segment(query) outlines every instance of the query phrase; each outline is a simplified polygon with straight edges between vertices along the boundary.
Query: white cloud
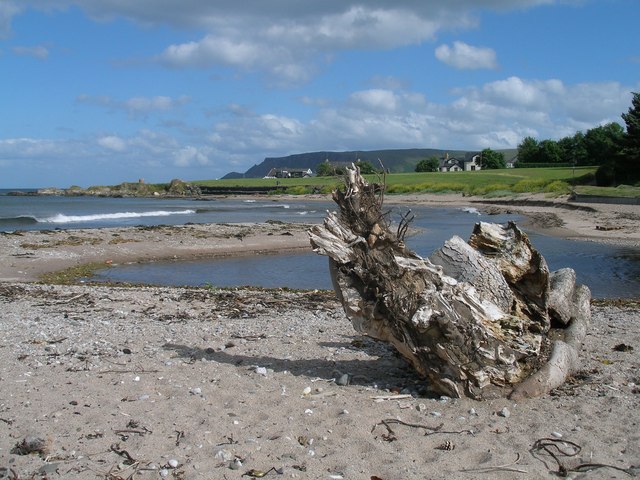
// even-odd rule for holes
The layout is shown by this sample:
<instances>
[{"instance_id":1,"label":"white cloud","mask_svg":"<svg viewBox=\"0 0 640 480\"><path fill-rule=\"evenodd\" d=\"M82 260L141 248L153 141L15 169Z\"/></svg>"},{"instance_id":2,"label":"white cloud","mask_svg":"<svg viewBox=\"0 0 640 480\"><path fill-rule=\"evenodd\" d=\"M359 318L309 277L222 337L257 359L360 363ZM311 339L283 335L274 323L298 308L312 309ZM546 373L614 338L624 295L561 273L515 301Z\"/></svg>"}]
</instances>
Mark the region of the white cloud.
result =
<instances>
[{"instance_id":1,"label":"white cloud","mask_svg":"<svg viewBox=\"0 0 640 480\"><path fill-rule=\"evenodd\" d=\"M396 110L398 106L398 99L393 91L381 89L370 89L372 90L361 91L351 94L350 99L353 104L361 107L367 110L392 112Z\"/></svg>"},{"instance_id":2,"label":"white cloud","mask_svg":"<svg viewBox=\"0 0 640 480\"><path fill-rule=\"evenodd\" d=\"M51 8L75 4L95 18L107 20L122 16L146 25L171 25L178 28L194 29L205 32L200 37L169 45L156 55L155 60L174 68L200 67L207 68L218 66L265 72L280 83L298 84L308 81L328 58L341 51L357 49L392 49L433 40L438 32L445 30L457 30L475 27L479 20L472 14L482 9L506 9L548 3L544 0L460 0L453 2L406 0L402 1L378 0L363 2L332 0L312 3L287 0L276 2L253 2L250 7L241 2L233 1L204 2L197 0L165 0L160 4L155 0L138 0L131 2L116 0L25 0L32 5ZM491 64L492 50L472 48L474 63L466 62L467 68L494 68L495 53ZM459 64L465 52L459 50L462 45L454 48L448 56Z\"/></svg>"},{"instance_id":3,"label":"white cloud","mask_svg":"<svg viewBox=\"0 0 640 480\"><path fill-rule=\"evenodd\" d=\"M126 142L121 138L112 134L111 136L106 136L98 138L97 143L101 146L109 150L117 152L123 152L126 148Z\"/></svg>"},{"instance_id":4,"label":"white cloud","mask_svg":"<svg viewBox=\"0 0 640 480\"><path fill-rule=\"evenodd\" d=\"M526 136L557 139L611 121L620 121L620 113L626 111L630 102L632 87L614 83L567 85L558 80L532 81L513 77L475 87L454 91L456 98L448 104L429 103L421 93L398 90L373 89L353 92L344 103L320 106L315 117L304 123L294 119L267 115L250 115L245 110L244 115L216 124L209 140L220 149L247 156L249 162L255 163L254 151L267 156L318 150L350 150L384 148L413 148L420 147L468 149L495 148L514 148Z\"/></svg>"},{"instance_id":5,"label":"white cloud","mask_svg":"<svg viewBox=\"0 0 640 480\"><path fill-rule=\"evenodd\" d=\"M189 145L180 149L174 153L175 160L174 161L174 165L181 167L185 167L193 165L198 165L203 166L209 164L208 154L210 153L211 148L199 148Z\"/></svg>"},{"instance_id":6,"label":"white cloud","mask_svg":"<svg viewBox=\"0 0 640 480\"><path fill-rule=\"evenodd\" d=\"M493 69L497 68L496 52L493 49L485 47L478 47L472 46L460 41L455 41L452 47L445 45L438 46L435 50L435 55L437 59L452 67L459 69Z\"/></svg>"},{"instance_id":7,"label":"white cloud","mask_svg":"<svg viewBox=\"0 0 640 480\"><path fill-rule=\"evenodd\" d=\"M24 46L15 46L11 48L14 54L22 56L29 56L40 59L47 59L49 55L49 49L44 46L41 45L37 46L28 47Z\"/></svg>"},{"instance_id":8,"label":"white cloud","mask_svg":"<svg viewBox=\"0 0 640 480\"><path fill-rule=\"evenodd\" d=\"M22 0L20 6L47 10L64 9L74 4L95 19L107 21L122 17L146 26L168 25L180 29L203 32L200 37L167 46L153 59L174 68L201 67L209 68L219 66L264 72L279 83L298 84L308 81L327 59L342 51L357 49L390 49L432 41L439 32L473 28L479 24L477 13L484 9L503 10L553 3L558 0L458 0L451 2L436 0L373 0L366 2L350 0L329 0L321 2L302 2L295 0L252 2L250 6L236 0L219 0L212 2L197 0L139 0L127 2L120 0ZM490 49L456 43L453 47L443 46L441 54L458 68L495 68L495 53ZM11 17L19 13L14 3L10 1L3 14L0 8L0 28L4 17L5 31L9 27Z\"/></svg>"},{"instance_id":9,"label":"white cloud","mask_svg":"<svg viewBox=\"0 0 640 480\"><path fill-rule=\"evenodd\" d=\"M21 10L16 3L10 0L5 0L0 3L0 39L9 37L11 33L11 21L13 17L18 14Z\"/></svg>"}]
</instances>

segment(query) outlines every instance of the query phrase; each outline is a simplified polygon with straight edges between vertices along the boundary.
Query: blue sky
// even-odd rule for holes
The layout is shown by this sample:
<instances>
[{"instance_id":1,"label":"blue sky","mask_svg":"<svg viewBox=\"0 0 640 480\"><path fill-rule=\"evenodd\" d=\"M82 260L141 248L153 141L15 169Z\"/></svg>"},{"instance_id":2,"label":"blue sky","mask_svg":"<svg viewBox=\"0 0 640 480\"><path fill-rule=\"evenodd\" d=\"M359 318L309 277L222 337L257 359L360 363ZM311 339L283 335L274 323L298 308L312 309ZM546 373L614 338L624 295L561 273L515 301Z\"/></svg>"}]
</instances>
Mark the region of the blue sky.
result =
<instances>
[{"instance_id":1,"label":"blue sky","mask_svg":"<svg viewBox=\"0 0 640 480\"><path fill-rule=\"evenodd\" d=\"M637 31L640 3L636 0L374 0L362 1L238 0L0 0L0 188L114 184L129 181L166 182L172 179L197 180L218 178L231 171L243 172L266 157L313 151L367 150L385 148L514 149L525 136L556 139L612 121L622 122L620 115L631 106L631 92L640 90L640 43Z\"/></svg>"}]
</instances>

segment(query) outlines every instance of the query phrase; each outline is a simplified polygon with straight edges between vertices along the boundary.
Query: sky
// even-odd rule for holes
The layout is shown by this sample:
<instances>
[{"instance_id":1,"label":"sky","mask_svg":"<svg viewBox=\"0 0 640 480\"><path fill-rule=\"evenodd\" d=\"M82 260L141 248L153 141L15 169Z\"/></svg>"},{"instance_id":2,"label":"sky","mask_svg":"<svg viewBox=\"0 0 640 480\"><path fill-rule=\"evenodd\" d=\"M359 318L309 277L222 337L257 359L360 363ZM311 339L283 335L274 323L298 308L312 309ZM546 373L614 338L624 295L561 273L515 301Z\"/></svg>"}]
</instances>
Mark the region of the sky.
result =
<instances>
[{"instance_id":1,"label":"sky","mask_svg":"<svg viewBox=\"0 0 640 480\"><path fill-rule=\"evenodd\" d=\"M0 0L0 188L23 188L110 185L143 179L148 183L217 179L232 171L242 172L266 158L305 152L413 148L464 150L516 148L523 138L557 139L614 121L624 124L620 116L631 107L632 92L640 91L640 38L637 32L640 4L639 0L231 0Z\"/></svg>"}]
</instances>

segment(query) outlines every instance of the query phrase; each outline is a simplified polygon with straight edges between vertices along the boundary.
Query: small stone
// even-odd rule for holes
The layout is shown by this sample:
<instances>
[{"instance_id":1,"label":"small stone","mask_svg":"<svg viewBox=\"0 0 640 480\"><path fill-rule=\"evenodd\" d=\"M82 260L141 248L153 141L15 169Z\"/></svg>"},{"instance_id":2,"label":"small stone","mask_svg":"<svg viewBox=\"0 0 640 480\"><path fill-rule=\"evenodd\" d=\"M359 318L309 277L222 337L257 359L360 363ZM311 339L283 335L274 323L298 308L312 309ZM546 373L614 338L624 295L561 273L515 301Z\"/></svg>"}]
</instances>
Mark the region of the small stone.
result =
<instances>
[{"instance_id":1,"label":"small stone","mask_svg":"<svg viewBox=\"0 0 640 480\"><path fill-rule=\"evenodd\" d=\"M190 393L194 395L201 395L202 391L201 388L197 387L190 389Z\"/></svg>"},{"instance_id":2,"label":"small stone","mask_svg":"<svg viewBox=\"0 0 640 480\"><path fill-rule=\"evenodd\" d=\"M140 377L138 376L136 376L133 380L134 382L138 382L140 381Z\"/></svg>"},{"instance_id":3,"label":"small stone","mask_svg":"<svg viewBox=\"0 0 640 480\"><path fill-rule=\"evenodd\" d=\"M468 413L470 414L468 415L472 415L474 416L478 415L475 409L476 408L472 408L470 409L469 409Z\"/></svg>"},{"instance_id":4,"label":"small stone","mask_svg":"<svg viewBox=\"0 0 640 480\"><path fill-rule=\"evenodd\" d=\"M498 411L498 415L502 417L507 418L510 416L510 412L508 408L506 407L504 407L499 413Z\"/></svg>"},{"instance_id":5,"label":"small stone","mask_svg":"<svg viewBox=\"0 0 640 480\"><path fill-rule=\"evenodd\" d=\"M310 386L306 386L303 390L303 395L307 396L308 395L311 393L311 388Z\"/></svg>"},{"instance_id":6,"label":"small stone","mask_svg":"<svg viewBox=\"0 0 640 480\"><path fill-rule=\"evenodd\" d=\"M168 476L169 474L169 473L168 469L161 469L159 472L160 476L163 477L163 478Z\"/></svg>"},{"instance_id":7,"label":"small stone","mask_svg":"<svg viewBox=\"0 0 640 480\"><path fill-rule=\"evenodd\" d=\"M561 438L563 437L562 433L555 431L554 430L551 435L556 438Z\"/></svg>"},{"instance_id":8,"label":"small stone","mask_svg":"<svg viewBox=\"0 0 640 480\"><path fill-rule=\"evenodd\" d=\"M311 415L313 414L313 410L309 409L305 409L304 413L307 415Z\"/></svg>"},{"instance_id":9,"label":"small stone","mask_svg":"<svg viewBox=\"0 0 640 480\"><path fill-rule=\"evenodd\" d=\"M440 412L434 411L430 413L432 414L431 415L435 417L441 417L442 414Z\"/></svg>"},{"instance_id":10,"label":"small stone","mask_svg":"<svg viewBox=\"0 0 640 480\"><path fill-rule=\"evenodd\" d=\"M233 460L233 455L228 450L224 449L220 449L214 454L214 458L221 461L230 462Z\"/></svg>"},{"instance_id":11,"label":"small stone","mask_svg":"<svg viewBox=\"0 0 640 480\"><path fill-rule=\"evenodd\" d=\"M168 465L172 468L174 468L174 469L178 467L179 463L176 459L171 459L168 461Z\"/></svg>"},{"instance_id":12,"label":"small stone","mask_svg":"<svg viewBox=\"0 0 640 480\"><path fill-rule=\"evenodd\" d=\"M350 382L350 378L349 374L343 374L338 378L337 378L335 382L337 385L344 386L348 385Z\"/></svg>"}]
</instances>

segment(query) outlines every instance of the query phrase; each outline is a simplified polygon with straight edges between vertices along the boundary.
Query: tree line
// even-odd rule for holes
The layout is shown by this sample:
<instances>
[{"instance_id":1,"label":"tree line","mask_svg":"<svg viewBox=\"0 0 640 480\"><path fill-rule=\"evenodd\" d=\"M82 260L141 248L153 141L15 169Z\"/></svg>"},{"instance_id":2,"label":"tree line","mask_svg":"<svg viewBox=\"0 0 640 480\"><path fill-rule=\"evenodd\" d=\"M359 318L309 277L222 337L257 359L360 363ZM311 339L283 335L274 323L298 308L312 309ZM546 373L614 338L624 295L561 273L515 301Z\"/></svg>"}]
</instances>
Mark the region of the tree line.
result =
<instances>
[{"instance_id":1,"label":"tree line","mask_svg":"<svg viewBox=\"0 0 640 480\"><path fill-rule=\"evenodd\" d=\"M516 166L521 167L598 166L596 174L596 184L603 186L616 185L622 183L632 184L640 180L640 93L633 92L632 105L627 112L621 115L626 125L626 131L620 124L613 122L565 137L558 140L547 139L539 141L532 137L525 137L518 146L518 158ZM486 148L480 154L481 169L498 169L507 167L503 153ZM433 172L439 170L440 160L434 156L417 162L416 172Z\"/></svg>"},{"instance_id":2,"label":"tree line","mask_svg":"<svg viewBox=\"0 0 640 480\"><path fill-rule=\"evenodd\" d=\"M565 137L557 141L547 140L538 141L531 137L526 137L518 146L518 163L522 166L560 166L598 166L596 173L596 184L603 186L616 185L622 183L632 183L640 181L640 94L633 92L632 105L627 112L621 115L626 125L626 131L620 124L613 122Z\"/></svg>"}]
</instances>

